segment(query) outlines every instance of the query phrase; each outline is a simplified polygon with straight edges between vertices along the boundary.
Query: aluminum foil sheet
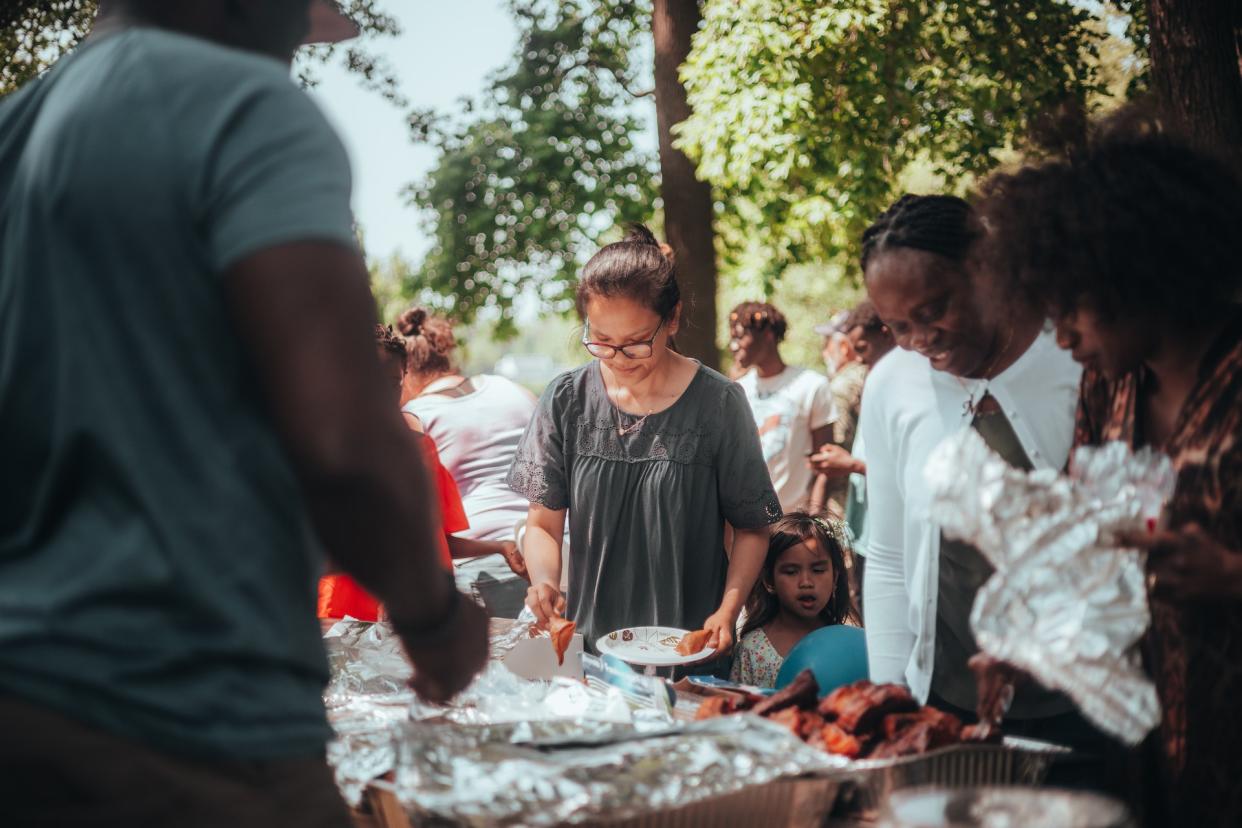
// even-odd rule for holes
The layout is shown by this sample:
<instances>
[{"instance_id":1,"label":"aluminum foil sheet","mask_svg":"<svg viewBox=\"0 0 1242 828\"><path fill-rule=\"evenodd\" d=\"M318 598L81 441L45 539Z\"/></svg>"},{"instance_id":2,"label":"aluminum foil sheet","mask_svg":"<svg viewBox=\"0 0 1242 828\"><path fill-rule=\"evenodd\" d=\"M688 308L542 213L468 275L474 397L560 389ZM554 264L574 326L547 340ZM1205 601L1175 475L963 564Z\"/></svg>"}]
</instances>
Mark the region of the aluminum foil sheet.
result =
<instances>
[{"instance_id":1,"label":"aluminum foil sheet","mask_svg":"<svg viewBox=\"0 0 1242 828\"><path fill-rule=\"evenodd\" d=\"M521 640L536 637L541 634L536 625L536 620L529 608L524 607L516 620L496 619L491 619L490 655L491 659L503 659Z\"/></svg>"},{"instance_id":2,"label":"aluminum foil sheet","mask_svg":"<svg viewBox=\"0 0 1242 828\"><path fill-rule=\"evenodd\" d=\"M558 677L550 681L529 681L512 674L499 660L522 638L530 635L529 623L496 622L492 627L492 659L474 682L448 705L429 704L418 699L406 684L413 671L390 624L341 621L324 634L331 674L324 701L336 738L328 745L328 759L334 770L338 786L347 801L357 805L366 786L373 780L395 769L403 724L423 721L447 732L459 726L505 726L508 741L515 744L593 744L669 729L672 717L653 710L635 711L616 687L590 688L581 682Z\"/></svg>"},{"instance_id":3,"label":"aluminum foil sheet","mask_svg":"<svg viewBox=\"0 0 1242 828\"><path fill-rule=\"evenodd\" d=\"M1118 442L1098 448L1080 448L1074 456L1069 477L1045 469L1027 473L1010 467L973 429L949 437L932 453L924 473L932 495L930 517L948 536L974 544L997 570L976 595L970 622L982 651L1024 669L1043 685L1066 692L1093 723L1128 743L1136 744L1160 721L1156 690L1141 668L1136 645L1150 622L1142 554L1118 547L1112 537L1117 531L1141 529L1155 519L1174 486L1174 473L1167 457L1147 450L1134 453Z\"/></svg>"},{"instance_id":4,"label":"aluminum foil sheet","mask_svg":"<svg viewBox=\"0 0 1242 828\"><path fill-rule=\"evenodd\" d=\"M843 761L804 744L781 726L750 716L729 716L683 726L676 731L591 746L552 749L514 744L512 726L465 727L415 723L407 725L399 743L394 789L403 805L421 819L474 826L585 824L637 816L706 800L786 777L835 767Z\"/></svg>"},{"instance_id":5,"label":"aluminum foil sheet","mask_svg":"<svg viewBox=\"0 0 1242 828\"><path fill-rule=\"evenodd\" d=\"M330 679L324 693L325 703L329 710L358 696L383 696L396 695L409 699L414 697L407 684L414 671L405 656L399 640L389 624L341 620L323 635L329 663Z\"/></svg>"}]
</instances>

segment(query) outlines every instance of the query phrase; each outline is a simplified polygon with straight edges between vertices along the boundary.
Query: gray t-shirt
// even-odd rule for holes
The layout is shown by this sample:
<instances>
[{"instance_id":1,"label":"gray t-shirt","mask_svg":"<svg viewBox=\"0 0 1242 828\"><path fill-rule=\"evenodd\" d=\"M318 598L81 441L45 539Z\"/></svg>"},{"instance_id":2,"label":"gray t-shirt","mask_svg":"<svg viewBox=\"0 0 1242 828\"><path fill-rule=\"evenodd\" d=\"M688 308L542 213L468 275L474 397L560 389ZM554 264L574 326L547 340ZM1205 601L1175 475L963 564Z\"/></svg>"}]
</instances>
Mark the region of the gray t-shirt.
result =
<instances>
[{"instance_id":1,"label":"gray t-shirt","mask_svg":"<svg viewBox=\"0 0 1242 828\"><path fill-rule=\"evenodd\" d=\"M592 649L598 637L625 626L664 625L696 630L720 606L728 563L724 547L724 523L743 529L763 527L779 520L781 509L767 471L754 421L741 387L702 365L684 393L670 408L651 416L624 436L619 430L632 428L640 418L621 412L608 399L597 360L555 379L546 390L519 446L509 477L510 487L549 509L568 509L568 612Z\"/></svg>"},{"instance_id":2,"label":"gray t-shirt","mask_svg":"<svg viewBox=\"0 0 1242 828\"><path fill-rule=\"evenodd\" d=\"M222 274L247 255L289 241L323 240L353 246L348 156L319 110L275 60L154 29L132 29L88 42L38 80L0 101L0 690L21 696L118 734L188 754L254 759L317 753L329 735L320 698L327 670L314 609L321 556L311 538L297 479L262 404L262 394L226 307Z\"/></svg>"}]
</instances>

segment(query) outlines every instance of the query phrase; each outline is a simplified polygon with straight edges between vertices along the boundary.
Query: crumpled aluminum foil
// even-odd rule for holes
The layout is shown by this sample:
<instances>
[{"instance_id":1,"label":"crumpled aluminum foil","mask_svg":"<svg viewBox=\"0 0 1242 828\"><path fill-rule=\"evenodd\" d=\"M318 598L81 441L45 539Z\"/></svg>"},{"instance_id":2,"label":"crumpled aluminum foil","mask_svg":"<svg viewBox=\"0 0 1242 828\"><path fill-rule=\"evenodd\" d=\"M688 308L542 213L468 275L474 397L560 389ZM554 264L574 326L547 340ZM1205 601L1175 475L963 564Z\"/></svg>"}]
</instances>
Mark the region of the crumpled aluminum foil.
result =
<instances>
[{"instance_id":1,"label":"crumpled aluminum foil","mask_svg":"<svg viewBox=\"0 0 1242 828\"><path fill-rule=\"evenodd\" d=\"M588 747L548 750L514 744L510 727L442 727L418 723L407 725L400 743L394 789L403 805L421 818L477 826L584 824L631 817L689 804L791 776L835 767L843 761L804 744L785 728L752 716L731 716L690 724L663 737L649 736Z\"/></svg>"},{"instance_id":2,"label":"crumpled aluminum foil","mask_svg":"<svg viewBox=\"0 0 1242 828\"><path fill-rule=\"evenodd\" d=\"M344 620L324 634L331 674L324 696L329 719L336 736L326 751L341 793L350 804L357 804L370 781L397 768L397 750L402 725L410 721L433 723L447 731L456 726L508 725L514 743L596 743L643 732L658 732L672 725L671 717L651 711L633 711L617 688L592 688L564 677L545 682L523 680L504 667L500 660L521 638L530 636L530 623L493 623L490 662L471 685L446 706L421 702L407 685L413 671L390 624Z\"/></svg>"},{"instance_id":3,"label":"crumpled aluminum foil","mask_svg":"<svg viewBox=\"0 0 1242 828\"><path fill-rule=\"evenodd\" d=\"M1121 442L1075 451L1069 477L1044 469L1028 473L1011 467L971 428L947 438L932 454L923 473L932 493L930 517L948 536L974 544L997 570L977 594L970 619L981 651L1020 667L1045 686L1066 692L1096 725L1130 744L1137 744L1160 720L1156 690L1142 669L1136 646L1150 622L1142 554L1117 547L1112 537L1119 531L1143 529L1172 493L1175 478L1169 458L1146 449L1134 454Z\"/></svg>"},{"instance_id":4,"label":"crumpled aluminum foil","mask_svg":"<svg viewBox=\"0 0 1242 828\"><path fill-rule=\"evenodd\" d=\"M393 695L412 700L413 694L407 685L414 672L390 624L361 622L347 619L338 622L323 635L329 663L330 679L324 693L325 703L330 710L336 705L345 703L357 696L386 696Z\"/></svg>"}]
</instances>

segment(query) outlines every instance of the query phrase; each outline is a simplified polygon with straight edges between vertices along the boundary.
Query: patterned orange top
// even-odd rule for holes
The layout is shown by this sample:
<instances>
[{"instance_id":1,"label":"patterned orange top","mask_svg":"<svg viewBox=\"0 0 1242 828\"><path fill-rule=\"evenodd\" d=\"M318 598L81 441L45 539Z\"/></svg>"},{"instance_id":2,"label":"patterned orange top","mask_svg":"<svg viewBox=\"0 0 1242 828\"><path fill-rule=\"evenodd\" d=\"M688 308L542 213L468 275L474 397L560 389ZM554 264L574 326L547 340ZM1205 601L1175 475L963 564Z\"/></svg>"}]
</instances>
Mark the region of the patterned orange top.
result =
<instances>
[{"instance_id":1,"label":"patterned orange top","mask_svg":"<svg viewBox=\"0 0 1242 828\"><path fill-rule=\"evenodd\" d=\"M1152 623L1145 642L1145 659L1159 691L1164 716L1157 740L1149 740L1151 782L1162 791L1166 801L1146 804L1148 824L1242 825L1242 614L1242 600L1213 603L1179 602L1154 594L1150 596ZM1175 492L1166 510L1170 529L1195 522L1225 547L1242 555L1242 316L1240 312L1208 351L1200 367L1198 383L1185 403L1166 449L1178 474ZM1144 444L1140 414L1148 377L1142 369L1112 382L1091 371L1084 373L1075 444L1094 444L1121 439L1136 448Z\"/></svg>"}]
</instances>

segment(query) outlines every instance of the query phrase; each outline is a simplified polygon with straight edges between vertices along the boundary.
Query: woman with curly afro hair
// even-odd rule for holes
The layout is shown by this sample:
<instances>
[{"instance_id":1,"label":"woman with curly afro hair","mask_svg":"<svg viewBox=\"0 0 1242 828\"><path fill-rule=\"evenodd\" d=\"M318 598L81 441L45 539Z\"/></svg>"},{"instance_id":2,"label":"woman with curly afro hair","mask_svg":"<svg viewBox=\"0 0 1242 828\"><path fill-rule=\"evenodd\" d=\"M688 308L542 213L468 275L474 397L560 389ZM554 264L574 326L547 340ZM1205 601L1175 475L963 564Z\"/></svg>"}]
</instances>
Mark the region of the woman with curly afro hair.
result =
<instances>
[{"instance_id":1,"label":"woman with curly afro hair","mask_svg":"<svg viewBox=\"0 0 1242 828\"><path fill-rule=\"evenodd\" d=\"M1012 173L996 175L984 184L979 209L989 232L984 254L988 270L1007 277L1056 321L1058 342L1085 366L1076 433L1078 445L1118 440L1162 450L1172 458L1177 474L1176 490L1166 510L1167 529L1129 540L1151 552L1148 561L1152 621L1143 652L1163 704L1163 723L1146 747L1143 812L1148 825L1242 825L1242 705L1242 405L1242 312L1237 301L1242 283L1242 181L1229 165L1172 137L1158 119L1135 109L1079 130L1055 157Z\"/></svg>"}]
</instances>

